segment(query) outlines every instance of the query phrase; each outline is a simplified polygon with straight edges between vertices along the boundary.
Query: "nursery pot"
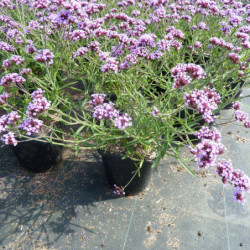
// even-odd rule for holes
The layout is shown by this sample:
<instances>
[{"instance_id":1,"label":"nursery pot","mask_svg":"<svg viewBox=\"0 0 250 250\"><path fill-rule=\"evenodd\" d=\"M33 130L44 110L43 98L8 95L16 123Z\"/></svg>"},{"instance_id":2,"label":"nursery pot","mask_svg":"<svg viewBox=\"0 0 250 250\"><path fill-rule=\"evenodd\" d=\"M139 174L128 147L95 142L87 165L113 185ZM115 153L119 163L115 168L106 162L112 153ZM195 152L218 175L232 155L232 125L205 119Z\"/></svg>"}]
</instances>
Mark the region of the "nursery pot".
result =
<instances>
[{"instance_id":1,"label":"nursery pot","mask_svg":"<svg viewBox=\"0 0 250 250\"><path fill-rule=\"evenodd\" d=\"M122 156L113 154L99 150L98 149L98 153L101 154L103 160L103 164L108 183L112 188L115 185L121 187L125 187L133 176L134 178L130 183L125 189L125 194L128 195L137 194L145 189L148 185L151 179L152 172L152 168L153 161L144 161L142 166L140 170L140 177L138 176L138 172L135 176L134 174L137 169L134 161L128 158L122 160Z\"/></svg>"},{"instance_id":2,"label":"nursery pot","mask_svg":"<svg viewBox=\"0 0 250 250\"><path fill-rule=\"evenodd\" d=\"M31 172L36 173L40 173L45 172L57 166L62 160L63 146L54 145L50 143L43 142L34 140L29 140L31 141L21 141L15 146L11 145L11 148L15 154L19 162L20 166Z\"/></svg>"}]
</instances>

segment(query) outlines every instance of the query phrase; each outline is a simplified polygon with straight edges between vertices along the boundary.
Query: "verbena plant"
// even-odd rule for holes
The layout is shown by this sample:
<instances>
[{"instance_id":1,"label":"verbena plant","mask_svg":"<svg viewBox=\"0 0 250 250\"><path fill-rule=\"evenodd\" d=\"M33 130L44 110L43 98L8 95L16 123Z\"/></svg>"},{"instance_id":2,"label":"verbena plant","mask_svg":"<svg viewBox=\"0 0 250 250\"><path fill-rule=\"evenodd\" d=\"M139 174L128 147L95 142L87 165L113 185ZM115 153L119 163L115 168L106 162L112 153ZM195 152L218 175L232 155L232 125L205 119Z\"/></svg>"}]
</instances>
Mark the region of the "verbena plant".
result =
<instances>
[{"instance_id":1,"label":"verbena plant","mask_svg":"<svg viewBox=\"0 0 250 250\"><path fill-rule=\"evenodd\" d=\"M79 149L94 148L121 154L134 160L139 170L144 160L155 159L154 166L158 164L161 158L166 154L176 157L185 168L193 175L193 172L179 155L179 148L183 145L189 146L199 168L214 167L216 172L221 176L224 183L230 182L236 190L234 196L237 201L244 202L244 192L249 190L249 179L239 170L234 170L230 162L225 160L217 160L217 156L223 153L224 147L220 142L220 133L215 129L210 128L219 111L237 99L239 91L248 84L249 70L249 37L250 29L249 4L232 0L218 1L203 0L183 1L150 0L146 1L129 0L108 2L71 0L21 0L15 1L5 0L0 3L0 23L1 89L0 102L4 111L0 121L1 139L7 144L18 144L23 138L29 140L29 135L37 135L36 140L47 140L52 143L75 149L78 154ZM243 122L245 127L250 127L247 114L239 110L240 106L239 102L234 102L236 120ZM42 127L49 133L41 134ZM193 145L198 140L199 144Z\"/></svg>"}]
</instances>

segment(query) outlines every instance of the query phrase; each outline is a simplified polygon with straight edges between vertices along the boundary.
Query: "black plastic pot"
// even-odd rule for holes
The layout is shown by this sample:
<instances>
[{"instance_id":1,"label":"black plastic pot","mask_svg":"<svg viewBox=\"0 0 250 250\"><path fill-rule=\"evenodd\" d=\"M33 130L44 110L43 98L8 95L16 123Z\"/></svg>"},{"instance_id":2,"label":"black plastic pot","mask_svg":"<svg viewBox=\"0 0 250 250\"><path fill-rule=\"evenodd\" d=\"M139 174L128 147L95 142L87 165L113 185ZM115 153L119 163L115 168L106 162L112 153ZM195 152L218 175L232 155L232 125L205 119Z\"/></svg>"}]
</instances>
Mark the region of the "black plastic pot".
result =
<instances>
[{"instance_id":1,"label":"black plastic pot","mask_svg":"<svg viewBox=\"0 0 250 250\"><path fill-rule=\"evenodd\" d=\"M29 171L36 173L40 173L45 172L57 166L62 160L63 146L54 145L49 143L37 141L36 140L32 140L30 141L26 141L20 142L15 146L11 145L11 148L15 154L20 164L20 166L24 168Z\"/></svg>"},{"instance_id":2,"label":"black plastic pot","mask_svg":"<svg viewBox=\"0 0 250 250\"><path fill-rule=\"evenodd\" d=\"M134 161L128 158L123 160L121 156L102 151L103 150L98 150L98 153L101 154L103 160L103 164L107 179L108 183L111 187L117 186L122 187L126 186L133 176L137 168ZM137 173L136 175L128 186L126 187L125 192L126 195L138 194L138 193L143 191L148 185L150 181L152 173L152 168L153 161L144 161L144 162L140 170L140 178Z\"/></svg>"}]
</instances>

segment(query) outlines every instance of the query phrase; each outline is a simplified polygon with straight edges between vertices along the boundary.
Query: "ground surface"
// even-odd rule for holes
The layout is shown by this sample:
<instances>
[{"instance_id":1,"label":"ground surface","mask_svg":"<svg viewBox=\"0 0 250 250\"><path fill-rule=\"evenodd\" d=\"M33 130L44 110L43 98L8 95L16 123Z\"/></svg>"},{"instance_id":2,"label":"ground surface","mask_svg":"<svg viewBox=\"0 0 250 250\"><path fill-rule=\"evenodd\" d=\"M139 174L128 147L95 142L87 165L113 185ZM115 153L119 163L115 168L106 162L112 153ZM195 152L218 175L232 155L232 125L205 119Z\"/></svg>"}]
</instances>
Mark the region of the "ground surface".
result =
<instances>
[{"instance_id":1,"label":"ground surface","mask_svg":"<svg viewBox=\"0 0 250 250\"><path fill-rule=\"evenodd\" d=\"M209 250L240 249L250 249L250 193L248 197L248 202L243 206L232 199L233 192L230 186L223 187L219 178L215 176L212 171L197 172L195 178L190 175L172 159L168 158L163 160L153 174L152 182L144 193L137 196L121 198L116 198L105 185L105 180L101 157L97 154L83 152L79 158L71 155L63 155L66 159L62 165L49 173L41 174L31 174L20 168L14 155L8 147L1 147L0 151L1 155L0 166L0 248L5 249L106 249L112 250L127 249L141 250L146 249L179 249L192 250L205 249ZM223 133L223 143L229 148L223 158L231 158L235 168L240 168L250 176L250 130L245 129L237 123L228 123L233 114L233 110L223 111L217 123L225 123L217 128ZM245 104L244 110L250 115L250 98L243 100ZM187 154L187 150L183 149L183 155ZM243 95L250 94L248 89Z\"/></svg>"}]
</instances>

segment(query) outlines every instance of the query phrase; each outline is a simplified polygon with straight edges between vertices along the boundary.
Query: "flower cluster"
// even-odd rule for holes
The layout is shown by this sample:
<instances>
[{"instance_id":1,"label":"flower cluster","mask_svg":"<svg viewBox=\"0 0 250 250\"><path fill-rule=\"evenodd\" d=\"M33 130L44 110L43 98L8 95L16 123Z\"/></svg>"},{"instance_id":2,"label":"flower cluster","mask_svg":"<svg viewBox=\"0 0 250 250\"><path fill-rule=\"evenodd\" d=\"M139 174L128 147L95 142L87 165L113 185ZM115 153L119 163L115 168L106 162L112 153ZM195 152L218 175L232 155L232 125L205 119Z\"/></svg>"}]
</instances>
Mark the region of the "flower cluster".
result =
<instances>
[{"instance_id":1,"label":"flower cluster","mask_svg":"<svg viewBox=\"0 0 250 250\"><path fill-rule=\"evenodd\" d=\"M93 117L94 117L98 120L103 120L101 119L110 120L117 115L118 111L115 109L114 108L114 104L110 102L111 103L106 103L95 106L94 109Z\"/></svg>"},{"instance_id":2,"label":"flower cluster","mask_svg":"<svg viewBox=\"0 0 250 250\"><path fill-rule=\"evenodd\" d=\"M21 117L16 111L12 111L6 115L1 116L0 119L0 133L6 132L7 130L11 130L12 127L15 127L16 123ZM14 136L14 133L11 131L9 131L9 132L3 135L2 134L1 140L7 145L11 145L12 143L15 147L17 145L17 141Z\"/></svg>"},{"instance_id":3,"label":"flower cluster","mask_svg":"<svg viewBox=\"0 0 250 250\"><path fill-rule=\"evenodd\" d=\"M233 87L225 90L227 80L236 76L243 81L247 79L249 62L250 6L233 0L216 1L212 0L173 1L163 0L125 0L104 4L102 0L33 0L2 0L0 4L0 40L0 64L5 72L1 74L0 84L1 88L0 103L4 109L22 110L22 112L11 112L0 117L1 140L8 144L17 145L14 134L22 134L31 135L38 132L44 123L36 118L49 109L51 103L45 98L43 89L48 89L48 99L55 98L52 112L58 112L58 117L69 124L79 124L83 122L88 126L86 140L94 134L98 138L104 137L103 144L112 143L109 138L124 138L121 143L126 144L129 137L129 145L143 142L153 148L159 143L159 136L172 129L183 131L182 124L189 128L193 122L188 119L177 123L173 114L180 113L184 102L188 109L200 114L207 124L213 122L220 103L220 94L231 91ZM203 126L200 131L193 132L201 141L195 149L190 148L199 168L225 165L224 169L216 168L224 183L229 181L236 188L235 199L242 201L247 184L243 172L233 170L230 164L217 162L217 157L225 150L220 142L221 136L218 130ZM89 104L94 105L90 115L89 105L85 105L88 91L97 91L112 94L116 92L117 104L105 100L106 95L101 93L93 94ZM233 103L236 121L244 122L245 127L250 127L250 122L246 113L240 110L240 103ZM69 79L84 79L85 92L76 96L72 92L80 92ZM133 110L134 127L126 130L132 124L132 117L123 110ZM18 96L20 88L26 93L31 93L31 100L25 95ZM16 11L21 6L26 16L16 15ZM123 195L124 190L115 186L116 194ZM104 138L109 129L114 135ZM83 109L83 115L78 115L77 109ZM161 93L155 93L164 84ZM75 141L82 135L76 133ZM65 143L64 133L60 139ZM73 144L75 149L75 143L72 139L69 143ZM171 75L173 84L169 84ZM86 123L80 119L87 119ZM26 116L21 118L20 113ZM111 125L117 128L112 130ZM166 136L163 140L170 139ZM184 140L180 144L188 142Z\"/></svg>"},{"instance_id":4,"label":"flower cluster","mask_svg":"<svg viewBox=\"0 0 250 250\"><path fill-rule=\"evenodd\" d=\"M7 132L9 133L3 135L1 138L2 141L7 145L12 145L16 146L18 143L18 142L15 138L14 133L10 131L11 132Z\"/></svg>"},{"instance_id":5,"label":"flower cluster","mask_svg":"<svg viewBox=\"0 0 250 250\"><path fill-rule=\"evenodd\" d=\"M19 124L18 128L26 132L27 135L38 134L40 129L41 129L43 125L43 121L42 121L38 119L29 118L27 119L22 121L20 125Z\"/></svg>"},{"instance_id":6,"label":"flower cluster","mask_svg":"<svg viewBox=\"0 0 250 250\"><path fill-rule=\"evenodd\" d=\"M118 186L115 184L114 185L114 189L113 194L114 194L121 197L125 196L125 192L123 188Z\"/></svg>"},{"instance_id":7,"label":"flower cluster","mask_svg":"<svg viewBox=\"0 0 250 250\"><path fill-rule=\"evenodd\" d=\"M8 43L1 41L0 42L0 50L3 50L7 52L14 52L14 50L13 46L8 44Z\"/></svg>"},{"instance_id":8,"label":"flower cluster","mask_svg":"<svg viewBox=\"0 0 250 250\"><path fill-rule=\"evenodd\" d=\"M121 114L120 115L119 111L114 108L115 104L111 102L107 103L104 102L106 96L107 95L98 93L99 94L93 94L92 96L93 98L89 103L93 105L94 107L93 117L99 120L105 119L106 120L110 120L114 123L114 127L115 126L122 130L129 126L132 126L132 120L127 113Z\"/></svg>"},{"instance_id":9,"label":"flower cluster","mask_svg":"<svg viewBox=\"0 0 250 250\"><path fill-rule=\"evenodd\" d=\"M216 143L210 140L204 139L198 144L197 144L196 148L194 148L190 147L190 152L193 154L198 166L198 170L200 168L207 168L215 165L218 155L224 153L225 147L220 143Z\"/></svg>"},{"instance_id":10,"label":"flower cluster","mask_svg":"<svg viewBox=\"0 0 250 250\"><path fill-rule=\"evenodd\" d=\"M6 92L4 92L4 93L0 95L0 103L1 105L4 104L9 97L9 94Z\"/></svg>"},{"instance_id":11,"label":"flower cluster","mask_svg":"<svg viewBox=\"0 0 250 250\"><path fill-rule=\"evenodd\" d=\"M248 114L245 112L240 110L242 107L241 103L237 102L233 102L234 113L236 121L240 122L244 122L244 126L247 128L250 128L250 121L248 119Z\"/></svg>"},{"instance_id":12,"label":"flower cluster","mask_svg":"<svg viewBox=\"0 0 250 250\"><path fill-rule=\"evenodd\" d=\"M4 66L2 67L9 68L11 67L11 63L13 63L17 65L24 64L25 62L23 58L20 56L15 55L11 56L11 57L12 58L4 60L2 65Z\"/></svg>"},{"instance_id":13,"label":"flower cluster","mask_svg":"<svg viewBox=\"0 0 250 250\"><path fill-rule=\"evenodd\" d=\"M152 114L154 117L159 114L159 111L157 107L154 107L153 112L152 110Z\"/></svg>"},{"instance_id":14,"label":"flower cluster","mask_svg":"<svg viewBox=\"0 0 250 250\"><path fill-rule=\"evenodd\" d=\"M8 74L7 74L1 78L0 83L1 86L7 86L8 83L22 84L23 83L26 81L25 78L24 78L16 73L10 73Z\"/></svg>"},{"instance_id":15,"label":"flower cluster","mask_svg":"<svg viewBox=\"0 0 250 250\"><path fill-rule=\"evenodd\" d=\"M186 86L188 84L193 80L191 79L200 79L204 78L205 74L205 73L201 66L191 63L187 64L179 64L175 67L171 69L172 76L174 79L174 81L173 88L177 88Z\"/></svg>"},{"instance_id":16,"label":"flower cluster","mask_svg":"<svg viewBox=\"0 0 250 250\"><path fill-rule=\"evenodd\" d=\"M216 142L220 141L221 137L221 133L215 128L212 129L212 130L208 127L207 126L203 126L199 131L192 133L200 139L202 140L206 139L211 140L215 142Z\"/></svg>"},{"instance_id":17,"label":"flower cluster","mask_svg":"<svg viewBox=\"0 0 250 250\"><path fill-rule=\"evenodd\" d=\"M229 183L235 188L234 197L235 200L239 202L244 203L245 199L245 192L249 192L250 190L250 178L246 175L240 170L236 169L233 169L231 161L227 161L223 159L219 160L216 166L215 173L219 175L222 179L223 184Z\"/></svg>"},{"instance_id":18,"label":"flower cluster","mask_svg":"<svg viewBox=\"0 0 250 250\"><path fill-rule=\"evenodd\" d=\"M48 49L40 49L42 50L38 50L38 52L34 57L35 60L39 62L46 63L44 62L49 62L50 67L52 64L53 66L53 59L51 59L55 57L54 56L52 52Z\"/></svg>"},{"instance_id":19,"label":"flower cluster","mask_svg":"<svg viewBox=\"0 0 250 250\"><path fill-rule=\"evenodd\" d=\"M96 106L103 104L106 96L108 95L104 94L101 94L98 93L90 95L94 98L90 101L89 100L89 104L93 104L91 105Z\"/></svg>"},{"instance_id":20,"label":"flower cluster","mask_svg":"<svg viewBox=\"0 0 250 250\"><path fill-rule=\"evenodd\" d=\"M217 109L218 107L218 103L220 103L220 95L213 89L204 88L203 90L195 90L190 92L192 93L185 93L184 97L185 103L185 105L194 108L200 113L201 113L203 118L207 123L211 123L215 120L216 116L213 115L213 111Z\"/></svg>"},{"instance_id":21,"label":"flower cluster","mask_svg":"<svg viewBox=\"0 0 250 250\"><path fill-rule=\"evenodd\" d=\"M32 102L30 102L27 108L27 109L26 113L28 117L33 118L34 118L38 115L43 113L50 107L50 103L52 103L47 101L47 100L43 95L45 91L41 91L43 90L39 88L31 94Z\"/></svg>"}]
</instances>

